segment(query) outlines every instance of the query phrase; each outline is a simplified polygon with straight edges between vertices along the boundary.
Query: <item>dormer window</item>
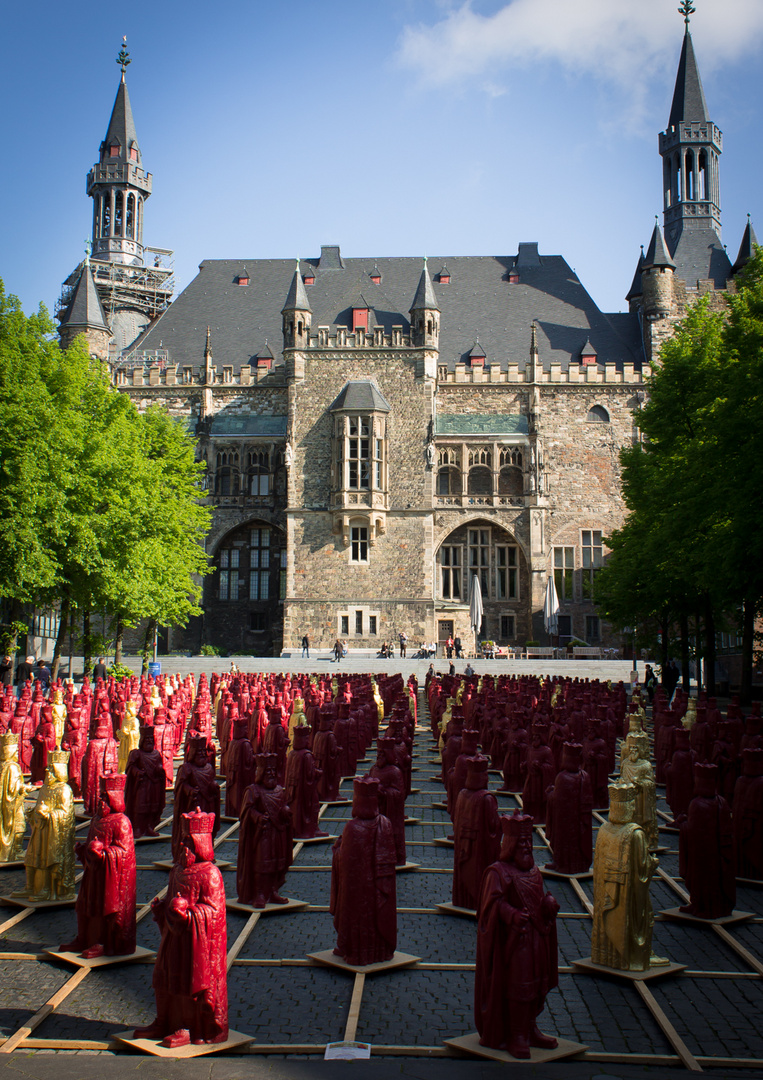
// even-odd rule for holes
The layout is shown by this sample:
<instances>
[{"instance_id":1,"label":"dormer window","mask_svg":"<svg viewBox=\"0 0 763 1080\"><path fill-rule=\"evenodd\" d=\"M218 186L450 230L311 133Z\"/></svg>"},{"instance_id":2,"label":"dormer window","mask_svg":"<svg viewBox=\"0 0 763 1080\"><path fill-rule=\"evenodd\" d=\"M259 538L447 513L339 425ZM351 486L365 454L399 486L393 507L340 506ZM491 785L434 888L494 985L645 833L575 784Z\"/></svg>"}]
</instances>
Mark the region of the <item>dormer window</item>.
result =
<instances>
[{"instance_id":1,"label":"dormer window","mask_svg":"<svg viewBox=\"0 0 763 1080\"><path fill-rule=\"evenodd\" d=\"M138 148L134 145L130 147L130 160L137 162L138 160Z\"/></svg>"},{"instance_id":2,"label":"dormer window","mask_svg":"<svg viewBox=\"0 0 763 1080\"><path fill-rule=\"evenodd\" d=\"M382 279L381 273L377 267L373 267L375 268L370 272L369 276L372 283L376 284L380 284Z\"/></svg>"},{"instance_id":3,"label":"dormer window","mask_svg":"<svg viewBox=\"0 0 763 1080\"><path fill-rule=\"evenodd\" d=\"M446 266L443 266L438 276L438 282L445 285L450 284L451 280L451 276L450 272Z\"/></svg>"},{"instance_id":4,"label":"dormer window","mask_svg":"<svg viewBox=\"0 0 763 1080\"><path fill-rule=\"evenodd\" d=\"M120 146L118 144L109 146L109 156L113 158L119 156L120 150Z\"/></svg>"},{"instance_id":5,"label":"dormer window","mask_svg":"<svg viewBox=\"0 0 763 1080\"><path fill-rule=\"evenodd\" d=\"M484 366L486 362L486 354L484 349L477 341L469 353L469 362L472 367Z\"/></svg>"},{"instance_id":6,"label":"dormer window","mask_svg":"<svg viewBox=\"0 0 763 1080\"><path fill-rule=\"evenodd\" d=\"M304 285L315 285L315 275L313 271L308 271L304 276Z\"/></svg>"},{"instance_id":7,"label":"dormer window","mask_svg":"<svg viewBox=\"0 0 763 1080\"><path fill-rule=\"evenodd\" d=\"M250 282L250 277L249 279L248 273L245 272L237 277L237 284L240 286L248 286Z\"/></svg>"},{"instance_id":8,"label":"dormer window","mask_svg":"<svg viewBox=\"0 0 763 1080\"><path fill-rule=\"evenodd\" d=\"M360 329L367 330L369 321L369 312L368 308L353 308L353 313L352 330L356 331Z\"/></svg>"},{"instance_id":9,"label":"dormer window","mask_svg":"<svg viewBox=\"0 0 763 1080\"><path fill-rule=\"evenodd\" d=\"M511 284L515 284L519 283L519 274L516 268L511 268L508 272L508 282Z\"/></svg>"}]
</instances>

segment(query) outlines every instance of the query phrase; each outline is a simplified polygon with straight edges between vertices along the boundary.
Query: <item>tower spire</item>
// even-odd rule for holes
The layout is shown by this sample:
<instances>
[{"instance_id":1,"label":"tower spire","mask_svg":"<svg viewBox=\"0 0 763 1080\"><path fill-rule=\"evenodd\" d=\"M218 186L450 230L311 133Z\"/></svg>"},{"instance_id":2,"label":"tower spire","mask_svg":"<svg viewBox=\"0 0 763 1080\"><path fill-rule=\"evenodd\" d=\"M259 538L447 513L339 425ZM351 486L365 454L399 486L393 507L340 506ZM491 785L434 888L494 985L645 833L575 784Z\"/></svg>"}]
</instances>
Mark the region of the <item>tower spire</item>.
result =
<instances>
[{"instance_id":1,"label":"tower spire","mask_svg":"<svg viewBox=\"0 0 763 1080\"><path fill-rule=\"evenodd\" d=\"M731 267L721 239L721 221L719 159L722 152L722 133L710 118L689 27L695 9L691 0L682 0L678 10L684 18L685 29L668 124L659 137L659 151L663 161L664 219L665 242L676 265L676 277L694 286L698 280L711 280L717 288L725 286Z\"/></svg>"}]
</instances>

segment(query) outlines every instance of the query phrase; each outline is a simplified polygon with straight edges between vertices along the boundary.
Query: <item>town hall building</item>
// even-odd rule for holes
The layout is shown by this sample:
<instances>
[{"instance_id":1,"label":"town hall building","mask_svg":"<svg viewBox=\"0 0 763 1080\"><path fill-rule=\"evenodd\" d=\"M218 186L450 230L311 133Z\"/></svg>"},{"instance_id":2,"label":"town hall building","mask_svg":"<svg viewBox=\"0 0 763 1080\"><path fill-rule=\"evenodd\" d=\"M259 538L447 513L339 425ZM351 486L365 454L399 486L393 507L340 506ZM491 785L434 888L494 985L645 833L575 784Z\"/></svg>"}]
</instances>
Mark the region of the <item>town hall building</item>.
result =
<instances>
[{"instance_id":1,"label":"town hall building","mask_svg":"<svg viewBox=\"0 0 763 1080\"><path fill-rule=\"evenodd\" d=\"M756 243L749 222L733 266L721 241L719 165L723 139L708 110L687 23L668 123L658 140L664 179L664 229L657 225L637 265L625 313L601 312L565 259L524 241L504 256L354 257L329 243L311 258L295 260L246 257L202 261L198 275L173 301L170 251L144 246L144 209L153 181L144 168L125 80L127 53L107 133L86 184L93 204L92 253L67 279L58 312L64 345L83 332L93 353L109 361L116 385L142 408L159 402L188 426L207 465L207 499L214 512L206 547L214 570L204 581L203 616L169 632L168 648L198 650L204 642L234 652L270 655L297 647L306 632L314 647L330 647L338 637L353 647L373 648L405 631L410 642L471 638L469 584L478 577L485 611L480 637L509 647L547 641L542 611L550 577L559 597L558 639L617 645L596 609L596 574L606 556L605 538L624 521L618 451L639 438L638 414L660 346L692 300L707 293L718 306Z\"/></svg>"}]
</instances>

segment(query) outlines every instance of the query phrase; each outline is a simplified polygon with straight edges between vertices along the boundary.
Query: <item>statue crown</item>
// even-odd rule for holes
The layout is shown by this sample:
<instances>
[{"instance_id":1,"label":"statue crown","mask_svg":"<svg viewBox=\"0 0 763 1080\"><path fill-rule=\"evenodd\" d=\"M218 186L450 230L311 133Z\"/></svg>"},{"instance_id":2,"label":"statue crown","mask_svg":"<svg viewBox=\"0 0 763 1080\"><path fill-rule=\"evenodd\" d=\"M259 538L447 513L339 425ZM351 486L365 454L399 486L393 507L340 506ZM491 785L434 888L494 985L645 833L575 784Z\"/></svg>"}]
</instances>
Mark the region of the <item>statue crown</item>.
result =
<instances>
[{"instance_id":1,"label":"statue crown","mask_svg":"<svg viewBox=\"0 0 763 1080\"><path fill-rule=\"evenodd\" d=\"M635 785L629 782L616 782L608 786L609 797L611 805L624 806L635 803L637 791Z\"/></svg>"},{"instance_id":2,"label":"statue crown","mask_svg":"<svg viewBox=\"0 0 763 1080\"><path fill-rule=\"evenodd\" d=\"M207 813L197 810L195 812L187 813L181 815L181 827L182 835L189 836L211 836L213 832L215 817L214 813Z\"/></svg>"},{"instance_id":3,"label":"statue crown","mask_svg":"<svg viewBox=\"0 0 763 1080\"><path fill-rule=\"evenodd\" d=\"M68 764L70 755L69 751L58 750L54 750L48 752L48 764Z\"/></svg>"}]
</instances>

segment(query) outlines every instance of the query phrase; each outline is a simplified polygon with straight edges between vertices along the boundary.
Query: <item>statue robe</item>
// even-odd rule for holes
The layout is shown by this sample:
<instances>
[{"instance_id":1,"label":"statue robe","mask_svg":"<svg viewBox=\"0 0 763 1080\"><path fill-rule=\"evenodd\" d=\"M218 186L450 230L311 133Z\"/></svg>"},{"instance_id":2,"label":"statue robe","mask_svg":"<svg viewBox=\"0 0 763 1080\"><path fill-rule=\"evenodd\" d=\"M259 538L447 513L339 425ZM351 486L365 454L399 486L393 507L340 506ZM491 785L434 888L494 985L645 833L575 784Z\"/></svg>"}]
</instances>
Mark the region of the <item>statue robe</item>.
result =
<instances>
[{"instance_id":1,"label":"statue robe","mask_svg":"<svg viewBox=\"0 0 763 1080\"><path fill-rule=\"evenodd\" d=\"M20 766L16 760L7 760L0 763L0 862L11 862L20 860L26 823L24 808L25 786Z\"/></svg>"},{"instance_id":2,"label":"statue robe","mask_svg":"<svg viewBox=\"0 0 763 1080\"><path fill-rule=\"evenodd\" d=\"M621 970L645 971L650 964L653 917L649 887L657 860L649 854L644 830L635 821L622 825L604 822L599 829L594 856L594 909L591 944L592 962Z\"/></svg>"},{"instance_id":3,"label":"statue robe","mask_svg":"<svg viewBox=\"0 0 763 1080\"><path fill-rule=\"evenodd\" d=\"M395 848L392 826L386 817L378 815L370 819L354 817L345 825L341 836L333 846L330 908L337 933L337 942L334 952L350 964L362 966L391 960L397 944Z\"/></svg>"},{"instance_id":4,"label":"statue robe","mask_svg":"<svg viewBox=\"0 0 763 1080\"><path fill-rule=\"evenodd\" d=\"M296 839L311 838L320 834L318 826L318 817L320 806L318 787L320 776L313 754L308 748L293 750L287 760L286 781L285 785L287 802L292 811L293 821L293 834Z\"/></svg>"},{"instance_id":5,"label":"statue robe","mask_svg":"<svg viewBox=\"0 0 763 1080\"><path fill-rule=\"evenodd\" d=\"M237 890L240 903L262 906L270 901L270 896L282 887L293 858L293 833L292 816L283 786L278 785L272 789L253 783L245 792L241 813L237 867Z\"/></svg>"},{"instance_id":6,"label":"statue robe","mask_svg":"<svg viewBox=\"0 0 763 1080\"><path fill-rule=\"evenodd\" d=\"M255 756L248 738L233 738L228 744L226 764L225 811L227 817L239 817L246 789L255 781L256 767Z\"/></svg>"},{"instance_id":7,"label":"statue robe","mask_svg":"<svg viewBox=\"0 0 763 1080\"><path fill-rule=\"evenodd\" d=\"M548 902L540 870L536 867L524 872L507 862L497 861L488 867L483 878L479 901L474 1006L476 1024L482 1045L498 1049L505 1049L510 1030L512 1009L522 1004L534 1006L536 1016L542 1011L547 994L558 984L558 962L555 905ZM514 914L526 913L529 918L524 931L514 924Z\"/></svg>"},{"instance_id":8,"label":"statue robe","mask_svg":"<svg viewBox=\"0 0 763 1080\"><path fill-rule=\"evenodd\" d=\"M62 899L75 899L74 805L72 793L68 783L57 781L51 784L46 781L40 790L37 803L30 817L32 830L25 858L27 873L27 895L36 900Z\"/></svg>"},{"instance_id":9,"label":"statue robe","mask_svg":"<svg viewBox=\"0 0 763 1080\"><path fill-rule=\"evenodd\" d=\"M80 846L85 869L76 904L78 929L76 943L79 952L97 944L103 944L106 956L128 955L136 951L136 860L132 827L126 814L113 813L105 817L96 816L91 823L86 844ZM96 840L104 847L103 858L98 858L88 855L88 847Z\"/></svg>"},{"instance_id":10,"label":"statue robe","mask_svg":"<svg viewBox=\"0 0 763 1080\"><path fill-rule=\"evenodd\" d=\"M406 862L405 825L405 782L401 770L393 764L375 764L366 776L379 780L378 800L380 814L389 819L393 832L397 865L402 867Z\"/></svg>"},{"instance_id":11,"label":"statue robe","mask_svg":"<svg viewBox=\"0 0 763 1080\"><path fill-rule=\"evenodd\" d=\"M465 787L459 794L456 802L454 818L454 868L452 892L452 901L455 906L476 910L482 876L487 866L499 859L501 828L495 795L484 789L474 790Z\"/></svg>"},{"instance_id":12,"label":"statue robe","mask_svg":"<svg viewBox=\"0 0 763 1080\"><path fill-rule=\"evenodd\" d=\"M198 809L206 813L214 813L215 819L213 837L218 833L220 822L220 788L215 779L215 766L208 761L202 768L191 761L182 764L178 770L175 783L174 792L172 846L173 859L177 859L180 848L180 820L183 813L192 813Z\"/></svg>"},{"instance_id":13,"label":"statue robe","mask_svg":"<svg viewBox=\"0 0 763 1080\"><path fill-rule=\"evenodd\" d=\"M166 1035L183 1028L188 1028L191 1039L206 1042L225 1041L228 1036L227 972L226 968L227 928L224 885L219 869L212 862L198 862L186 868L176 864L170 873L167 897L157 907L156 916L163 934L154 967L153 984L156 996L158 1020ZM186 918L177 910L173 902L182 898L188 905Z\"/></svg>"},{"instance_id":14,"label":"statue robe","mask_svg":"<svg viewBox=\"0 0 763 1080\"><path fill-rule=\"evenodd\" d=\"M91 816L95 815L98 803L100 787L100 778L105 775L118 772L118 746L113 737L105 738L98 737L90 740L83 756L81 768L81 786L85 813Z\"/></svg>"},{"instance_id":15,"label":"statue robe","mask_svg":"<svg viewBox=\"0 0 763 1080\"><path fill-rule=\"evenodd\" d=\"M126 771L125 802L127 815L131 822L135 838L139 838L155 831L165 807L166 799L166 779L161 754L155 749L150 752L138 748L132 751L128 759Z\"/></svg>"},{"instance_id":16,"label":"statue robe","mask_svg":"<svg viewBox=\"0 0 763 1080\"><path fill-rule=\"evenodd\" d=\"M592 809L593 799L591 783L587 773L582 770L576 772L562 770L556 776L552 790L547 799L545 832L551 846L554 868L561 873L585 873L591 866L593 847Z\"/></svg>"},{"instance_id":17,"label":"statue robe","mask_svg":"<svg viewBox=\"0 0 763 1080\"><path fill-rule=\"evenodd\" d=\"M733 830L729 805L721 795L716 797L695 796L689 807L687 818L681 825L679 836L679 871L684 880L690 895L690 903L681 908L695 917L711 919L731 915L736 901L736 864Z\"/></svg>"}]
</instances>

